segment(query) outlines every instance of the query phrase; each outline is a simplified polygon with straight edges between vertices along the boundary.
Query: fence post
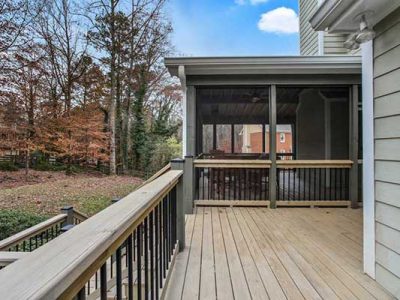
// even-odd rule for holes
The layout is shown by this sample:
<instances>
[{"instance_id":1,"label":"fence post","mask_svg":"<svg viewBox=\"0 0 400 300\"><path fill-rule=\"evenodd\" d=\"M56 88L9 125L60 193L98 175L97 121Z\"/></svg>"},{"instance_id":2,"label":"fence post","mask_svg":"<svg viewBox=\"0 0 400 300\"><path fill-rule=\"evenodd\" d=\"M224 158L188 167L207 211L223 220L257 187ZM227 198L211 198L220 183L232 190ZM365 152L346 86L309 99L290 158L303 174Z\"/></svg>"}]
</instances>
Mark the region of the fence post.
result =
<instances>
[{"instance_id":1,"label":"fence post","mask_svg":"<svg viewBox=\"0 0 400 300\"><path fill-rule=\"evenodd\" d=\"M179 251L183 251L185 247L185 218L184 195L184 179L186 175L185 173L178 182L176 189L176 201L177 201L176 205L177 209L176 216L177 218L176 222L177 226L177 238L179 242ZM171 170L184 170L185 160L180 158L171 160Z\"/></svg>"},{"instance_id":2,"label":"fence post","mask_svg":"<svg viewBox=\"0 0 400 300\"><path fill-rule=\"evenodd\" d=\"M65 221L62 225L63 227L67 225L73 225L74 223L74 213L73 206L66 206L62 208L61 209L61 213L67 215L67 217Z\"/></svg>"}]
</instances>

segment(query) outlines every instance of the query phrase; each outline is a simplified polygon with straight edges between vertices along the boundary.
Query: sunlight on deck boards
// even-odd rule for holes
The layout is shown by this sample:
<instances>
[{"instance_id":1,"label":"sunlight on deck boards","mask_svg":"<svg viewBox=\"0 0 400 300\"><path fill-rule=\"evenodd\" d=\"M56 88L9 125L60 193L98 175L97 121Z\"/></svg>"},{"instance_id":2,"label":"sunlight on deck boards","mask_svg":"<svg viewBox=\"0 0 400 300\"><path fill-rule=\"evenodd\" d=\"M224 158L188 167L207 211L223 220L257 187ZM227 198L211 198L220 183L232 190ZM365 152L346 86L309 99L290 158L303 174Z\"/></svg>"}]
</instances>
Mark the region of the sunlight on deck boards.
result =
<instances>
[{"instance_id":1,"label":"sunlight on deck boards","mask_svg":"<svg viewBox=\"0 0 400 300\"><path fill-rule=\"evenodd\" d=\"M394 299L373 280L362 273L362 209L354 210L343 208L317 208L313 209L295 208L282 208L274 210L266 208L238 208L198 207L195 214L186 217L186 249L178 255L166 297L170 300L185 299L295 299Z\"/></svg>"}]
</instances>

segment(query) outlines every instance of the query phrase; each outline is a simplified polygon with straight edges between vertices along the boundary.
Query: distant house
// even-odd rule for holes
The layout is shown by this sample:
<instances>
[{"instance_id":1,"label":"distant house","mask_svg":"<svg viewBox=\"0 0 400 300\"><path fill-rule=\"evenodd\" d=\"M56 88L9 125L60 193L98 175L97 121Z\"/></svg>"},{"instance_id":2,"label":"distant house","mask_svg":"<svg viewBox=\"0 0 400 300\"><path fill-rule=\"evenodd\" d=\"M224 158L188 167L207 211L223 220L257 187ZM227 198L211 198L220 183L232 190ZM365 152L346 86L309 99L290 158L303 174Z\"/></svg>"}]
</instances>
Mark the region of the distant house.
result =
<instances>
[{"instance_id":1,"label":"distant house","mask_svg":"<svg viewBox=\"0 0 400 300\"><path fill-rule=\"evenodd\" d=\"M270 126L266 125L264 131L262 125L244 125L241 134L243 137L242 153L260 153L264 152L269 153L269 143L265 142L269 140L269 127ZM290 125L277 125L276 136L277 154L282 154L282 159L291 158L293 150L292 129ZM264 132L264 138L262 137Z\"/></svg>"}]
</instances>

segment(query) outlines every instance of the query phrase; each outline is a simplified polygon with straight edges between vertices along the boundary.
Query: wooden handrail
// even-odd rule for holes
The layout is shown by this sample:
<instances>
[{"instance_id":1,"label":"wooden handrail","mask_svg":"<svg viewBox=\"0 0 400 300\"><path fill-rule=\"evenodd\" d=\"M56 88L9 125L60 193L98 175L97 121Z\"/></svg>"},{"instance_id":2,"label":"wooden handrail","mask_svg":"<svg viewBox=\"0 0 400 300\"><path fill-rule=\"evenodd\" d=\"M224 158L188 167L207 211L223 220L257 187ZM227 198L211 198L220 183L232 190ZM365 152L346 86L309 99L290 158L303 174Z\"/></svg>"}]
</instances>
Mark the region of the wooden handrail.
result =
<instances>
[{"instance_id":1,"label":"wooden handrail","mask_svg":"<svg viewBox=\"0 0 400 300\"><path fill-rule=\"evenodd\" d=\"M41 233L57 224L64 222L68 216L65 214L60 214L58 215L38 224L20 232L3 240L0 241L0 251L6 251L10 248L23 242L23 241L35 236Z\"/></svg>"},{"instance_id":2,"label":"wooden handrail","mask_svg":"<svg viewBox=\"0 0 400 300\"><path fill-rule=\"evenodd\" d=\"M196 168L270 168L271 164L271 160L260 160L262 159L254 160L250 160L246 159L242 160L234 159L197 159L193 161Z\"/></svg>"},{"instance_id":3,"label":"wooden handrail","mask_svg":"<svg viewBox=\"0 0 400 300\"><path fill-rule=\"evenodd\" d=\"M4 267L24 257L30 253L28 252L18 252L4 251L0 251L0 267Z\"/></svg>"},{"instance_id":4,"label":"wooden handrail","mask_svg":"<svg viewBox=\"0 0 400 300\"><path fill-rule=\"evenodd\" d=\"M154 174L148 179L139 186L139 188L153 181L170 170L171 170L171 165L169 162L167 165L162 168Z\"/></svg>"},{"instance_id":5,"label":"wooden handrail","mask_svg":"<svg viewBox=\"0 0 400 300\"><path fill-rule=\"evenodd\" d=\"M163 198L166 194L174 188L182 175L182 171L173 171L168 172L95 215L77 226L0 271L0 295L6 295L10 299L72 299L82 287L116 250Z\"/></svg>"},{"instance_id":6,"label":"wooden handrail","mask_svg":"<svg viewBox=\"0 0 400 300\"><path fill-rule=\"evenodd\" d=\"M278 160L277 163L277 168L351 168L353 164L354 163L350 160Z\"/></svg>"},{"instance_id":7,"label":"wooden handrail","mask_svg":"<svg viewBox=\"0 0 400 300\"><path fill-rule=\"evenodd\" d=\"M73 209L74 213L74 217L80 221L81 222L82 222L88 219L89 217L83 213L75 209Z\"/></svg>"}]
</instances>

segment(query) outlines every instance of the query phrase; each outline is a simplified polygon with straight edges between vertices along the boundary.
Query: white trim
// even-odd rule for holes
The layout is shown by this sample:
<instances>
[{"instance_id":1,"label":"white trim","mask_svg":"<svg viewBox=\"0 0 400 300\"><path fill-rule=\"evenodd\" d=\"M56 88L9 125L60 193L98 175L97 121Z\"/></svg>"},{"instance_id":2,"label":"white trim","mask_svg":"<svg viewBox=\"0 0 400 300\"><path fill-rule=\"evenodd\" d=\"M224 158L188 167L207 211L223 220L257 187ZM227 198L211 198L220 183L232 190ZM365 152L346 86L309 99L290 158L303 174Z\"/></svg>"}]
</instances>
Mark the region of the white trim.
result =
<instances>
[{"instance_id":1,"label":"white trim","mask_svg":"<svg viewBox=\"0 0 400 300\"><path fill-rule=\"evenodd\" d=\"M184 158L187 154L187 94L186 81L185 66L181 65L178 68L178 76L180 80L183 94L182 103L183 118L182 135L182 158Z\"/></svg>"},{"instance_id":2,"label":"white trim","mask_svg":"<svg viewBox=\"0 0 400 300\"><path fill-rule=\"evenodd\" d=\"M325 32L323 31L318 31L318 55L324 55L324 38Z\"/></svg>"},{"instance_id":3,"label":"white trim","mask_svg":"<svg viewBox=\"0 0 400 300\"><path fill-rule=\"evenodd\" d=\"M362 74L363 128L363 215L364 221L363 240L364 244L363 249L363 256L364 272L375 279L375 206L374 171L374 112L373 83L373 41L361 45L362 49Z\"/></svg>"}]
</instances>

